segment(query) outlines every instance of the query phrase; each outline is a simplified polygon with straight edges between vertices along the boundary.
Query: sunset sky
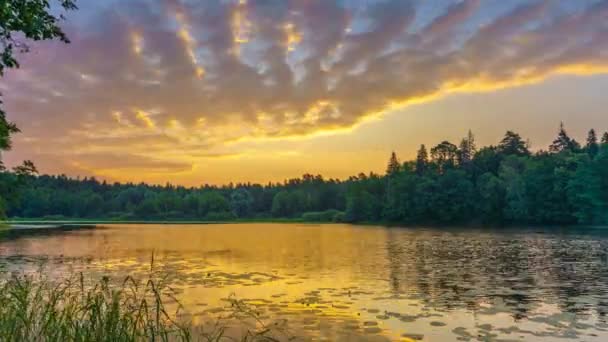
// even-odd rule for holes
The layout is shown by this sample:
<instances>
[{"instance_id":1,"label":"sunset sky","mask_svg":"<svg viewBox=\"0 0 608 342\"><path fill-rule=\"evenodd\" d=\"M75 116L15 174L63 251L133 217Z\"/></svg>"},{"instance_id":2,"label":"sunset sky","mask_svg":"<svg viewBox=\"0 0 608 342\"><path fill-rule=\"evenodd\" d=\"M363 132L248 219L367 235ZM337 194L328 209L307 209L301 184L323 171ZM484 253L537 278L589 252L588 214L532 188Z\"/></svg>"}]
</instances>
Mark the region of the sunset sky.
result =
<instances>
[{"instance_id":1,"label":"sunset sky","mask_svg":"<svg viewBox=\"0 0 608 342\"><path fill-rule=\"evenodd\" d=\"M496 144L505 130L514 130L530 140L533 149L546 148L556 134L560 121L581 142L591 127L601 132L608 130L608 0L546 1L500 0L429 1L315 0L184 1L172 0L78 0L79 11L68 14L63 26L73 43L48 42L33 44L31 53L20 55L21 69L8 71L0 83L0 90L7 114L23 131L14 138L14 149L3 156L10 166L27 159L33 160L42 173L94 176L112 181L139 181L193 185L246 181L259 182L278 181L308 173L341 178L362 172L383 172L391 151L395 150L402 160L413 158L420 144L431 146L446 139L456 143L471 129L480 145Z\"/></svg>"}]
</instances>

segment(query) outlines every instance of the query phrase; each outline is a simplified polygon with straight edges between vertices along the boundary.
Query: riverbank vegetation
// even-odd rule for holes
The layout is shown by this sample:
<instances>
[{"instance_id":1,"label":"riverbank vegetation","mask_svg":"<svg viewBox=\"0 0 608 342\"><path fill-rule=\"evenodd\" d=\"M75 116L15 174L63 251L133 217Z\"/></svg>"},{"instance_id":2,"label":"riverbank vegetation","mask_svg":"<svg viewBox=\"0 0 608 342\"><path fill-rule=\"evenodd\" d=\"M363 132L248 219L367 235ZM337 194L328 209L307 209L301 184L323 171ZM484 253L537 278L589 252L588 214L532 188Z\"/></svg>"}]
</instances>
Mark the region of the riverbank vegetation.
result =
<instances>
[{"instance_id":1,"label":"riverbank vegetation","mask_svg":"<svg viewBox=\"0 0 608 342\"><path fill-rule=\"evenodd\" d=\"M562 125L555 140L548 149L531 152L528 142L516 133L508 131L497 145L477 148L473 134L469 133L458 145L444 141L429 149L421 145L416 159L401 163L394 152L390 157L386 174L360 174L345 180L326 179L319 175L309 175L279 183L257 184L233 184L192 188L171 185L123 184L99 181L94 178L75 179L64 176L31 176L33 169L1 173L0 180L3 195L17 188L14 184L20 183L20 191L5 197L6 214L13 218L41 218L55 220L85 219L89 218L128 221L137 220L204 221L259 220L296 219L317 222L385 222L401 224L462 224L473 223L498 224L608 224L608 132L599 137L592 129L583 145L570 137Z\"/></svg>"},{"instance_id":2,"label":"riverbank vegetation","mask_svg":"<svg viewBox=\"0 0 608 342\"><path fill-rule=\"evenodd\" d=\"M276 324L271 328L258 319L255 312L242 302L231 298L226 300L230 314L222 319L209 317L207 323L193 324L175 297L173 291L166 280L166 275L151 268L148 278L143 281L128 277L118 284L105 277L94 283L82 276L57 281L45 278L39 273L31 275L13 275L0 281L0 335L3 341L101 341L115 342L124 341L241 341L278 341L278 337L288 336L284 328ZM230 322L238 322L239 329L231 330Z\"/></svg>"}]
</instances>

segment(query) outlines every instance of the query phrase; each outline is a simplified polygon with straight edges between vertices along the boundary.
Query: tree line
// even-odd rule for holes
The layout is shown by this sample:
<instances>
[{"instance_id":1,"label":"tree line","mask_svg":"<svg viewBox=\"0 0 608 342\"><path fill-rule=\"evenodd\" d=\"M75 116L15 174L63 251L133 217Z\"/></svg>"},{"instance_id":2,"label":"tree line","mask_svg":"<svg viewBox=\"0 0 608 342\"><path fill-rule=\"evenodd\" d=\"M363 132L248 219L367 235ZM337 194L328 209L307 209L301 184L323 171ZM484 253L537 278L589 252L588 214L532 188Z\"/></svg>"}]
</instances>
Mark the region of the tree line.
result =
<instances>
[{"instance_id":1,"label":"tree line","mask_svg":"<svg viewBox=\"0 0 608 342\"><path fill-rule=\"evenodd\" d=\"M360 174L344 180L326 179L319 175L306 175L280 183L256 184L235 184L189 188L183 186L109 183L91 178L77 179L64 176L33 176L34 168L0 173L0 208L11 218L150 220L197 220L224 221L236 219L262 219L285 218L328 222L376 222L411 225L418 224L608 224L608 132L599 138L594 129L590 130L585 143L581 144L569 136L562 124L555 140L548 149L532 152L527 142L517 133L508 130L497 145L478 148L471 132L456 145L446 140L429 149L422 144L415 160L400 162L396 154L392 152L385 174Z\"/></svg>"}]
</instances>

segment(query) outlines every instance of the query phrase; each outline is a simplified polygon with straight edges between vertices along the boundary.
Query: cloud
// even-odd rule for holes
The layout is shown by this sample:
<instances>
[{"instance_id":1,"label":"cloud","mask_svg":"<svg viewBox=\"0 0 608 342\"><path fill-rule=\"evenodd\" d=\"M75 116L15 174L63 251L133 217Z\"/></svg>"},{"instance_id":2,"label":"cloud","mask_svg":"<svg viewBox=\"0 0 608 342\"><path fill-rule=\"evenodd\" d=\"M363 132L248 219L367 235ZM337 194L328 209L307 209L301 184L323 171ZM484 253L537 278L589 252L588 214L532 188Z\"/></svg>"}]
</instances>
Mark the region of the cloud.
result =
<instances>
[{"instance_id":1,"label":"cloud","mask_svg":"<svg viewBox=\"0 0 608 342\"><path fill-rule=\"evenodd\" d=\"M33 52L23 57L22 70L12 71L1 81L7 110L24 131L22 138L25 149L37 155L52 154L47 146L53 146L90 167L121 168L108 155L130 158L131 163L152 167L150 159L176 164L179 170L187 159L194 163L209 156L239 155L225 148L236 141L286 138L346 130L392 109L457 91L484 91L534 82L558 73L583 74L608 72L608 1L604 0L565 9L558 1L504 1L498 10L495 3L472 0L453 1L430 15L420 10L420 3L400 0L369 1L360 6L348 6L338 1L315 0L299 1L141 1L117 2L87 14L87 20L78 20L84 13L74 13L65 26L73 43L67 46L53 42L35 43ZM92 1L82 1L80 7L85 10Z\"/></svg>"}]
</instances>

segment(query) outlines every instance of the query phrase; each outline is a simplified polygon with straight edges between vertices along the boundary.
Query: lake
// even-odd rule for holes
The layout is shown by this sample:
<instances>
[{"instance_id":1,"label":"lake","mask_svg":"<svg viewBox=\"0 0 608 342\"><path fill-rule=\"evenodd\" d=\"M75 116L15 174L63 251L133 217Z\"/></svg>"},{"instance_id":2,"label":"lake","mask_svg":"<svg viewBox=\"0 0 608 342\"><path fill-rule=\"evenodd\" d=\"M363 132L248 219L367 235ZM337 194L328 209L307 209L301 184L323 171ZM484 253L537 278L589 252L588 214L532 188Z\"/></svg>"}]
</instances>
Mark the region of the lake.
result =
<instances>
[{"instance_id":1,"label":"lake","mask_svg":"<svg viewBox=\"0 0 608 342\"><path fill-rule=\"evenodd\" d=\"M481 229L389 228L368 226L255 223L251 224L180 225L106 225L92 229L19 236L0 240L0 268L6 271L36 272L39 268L51 278L67 277L80 271L91 277L109 276L116 280L130 274L143 276L149 268L152 253L155 265L165 273L186 313L196 322L220 318L227 309L225 298L236 298L255 308L263 321L286 320L288 328L294 335L315 340L342 341L372 341L419 340L430 341L507 340L562 341L566 339L592 341L608 341L608 230L550 229Z\"/></svg>"}]
</instances>

